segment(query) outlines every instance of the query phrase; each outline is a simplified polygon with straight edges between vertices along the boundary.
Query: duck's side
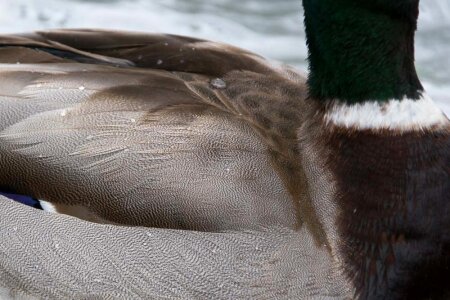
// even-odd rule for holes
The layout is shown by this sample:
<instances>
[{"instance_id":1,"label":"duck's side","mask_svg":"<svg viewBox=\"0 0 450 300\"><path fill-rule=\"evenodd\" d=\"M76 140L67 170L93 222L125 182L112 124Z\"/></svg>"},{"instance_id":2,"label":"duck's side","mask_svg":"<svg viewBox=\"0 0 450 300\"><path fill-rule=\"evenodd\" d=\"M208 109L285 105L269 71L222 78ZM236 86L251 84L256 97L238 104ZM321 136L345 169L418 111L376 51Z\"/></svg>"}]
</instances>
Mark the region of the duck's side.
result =
<instances>
[{"instance_id":1,"label":"duck's side","mask_svg":"<svg viewBox=\"0 0 450 300\"><path fill-rule=\"evenodd\" d=\"M0 299L165 299L169 298L184 299L341 299L350 294L343 281L334 274L327 250L318 248L305 228L295 231L280 227L256 231L240 231L215 233L106 225L87 222L61 214L50 214L23 206L0 196L0 237Z\"/></svg>"},{"instance_id":2,"label":"duck's side","mask_svg":"<svg viewBox=\"0 0 450 300\"><path fill-rule=\"evenodd\" d=\"M182 298L225 298L242 299L266 297L281 299L325 297L340 298L350 293L350 288L330 254L330 247L312 204L298 153L296 131L314 107L306 103L305 79L287 67L273 67L256 55L225 45L176 36L73 30L0 37L1 112L0 183L6 190L35 197L49 202L59 211L96 222L220 232L216 234L99 225L61 215L34 211L2 198L1 225L2 235L10 237L2 245L5 256L0 261L0 281L9 293L59 299L96 296L159 298L169 295Z\"/></svg>"}]
</instances>

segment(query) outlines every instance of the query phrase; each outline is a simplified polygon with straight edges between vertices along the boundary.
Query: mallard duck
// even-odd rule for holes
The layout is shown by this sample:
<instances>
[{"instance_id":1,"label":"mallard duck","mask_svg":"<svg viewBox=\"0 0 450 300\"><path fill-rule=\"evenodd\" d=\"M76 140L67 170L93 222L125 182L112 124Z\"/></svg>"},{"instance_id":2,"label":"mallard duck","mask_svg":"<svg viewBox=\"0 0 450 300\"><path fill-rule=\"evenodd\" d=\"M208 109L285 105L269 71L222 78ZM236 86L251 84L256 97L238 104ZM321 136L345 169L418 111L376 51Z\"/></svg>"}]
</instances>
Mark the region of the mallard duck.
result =
<instances>
[{"instance_id":1,"label":"mallard duck","mask_svg":"<svg viewBox=\"0 0 450 300\"><path fill-rule=\"evenodd\" d=\"M0 224L0 296L21 298L80 299L84 298L279 299L381 299L444 298L450 296L447 282L450 275L450 121L426 94L416 74L414 63L414 37L418 13L418 0L401 1L303 0L310 70L307 78L288 66L271 64L258 55L227 45L187 37L92 30L58 30L0 37L0 167L0 185L5 193L36 198L44 212L1 197Z\"/></svg>"}]
</instances>

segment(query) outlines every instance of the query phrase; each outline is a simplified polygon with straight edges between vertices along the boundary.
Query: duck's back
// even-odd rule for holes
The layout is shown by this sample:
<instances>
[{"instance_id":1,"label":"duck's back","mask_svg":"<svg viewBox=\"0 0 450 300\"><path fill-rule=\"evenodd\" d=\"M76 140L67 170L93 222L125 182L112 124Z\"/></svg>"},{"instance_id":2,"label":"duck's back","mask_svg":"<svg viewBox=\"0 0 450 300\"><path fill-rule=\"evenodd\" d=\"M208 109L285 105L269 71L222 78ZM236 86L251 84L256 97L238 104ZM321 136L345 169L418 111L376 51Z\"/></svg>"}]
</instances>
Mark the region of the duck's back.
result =
<instances>
[{"instance_id":1,"label":"duck's back","mask_svg":"<svg viewBox=\"0 0 450 300\"><path fill-rule=\"evenodd\" d=\"M303 78L288 68L271 66L258 56L231 46L178 36L137 34L83 30L44 32L26 35L0 37L0 114L0 166L0 186L9 192L28 195L43 200L44 208L78 216L92 221L172 228L210 230L252 228L263 226L280 225L293 228L300 223L296 207L300 193L295 193L301 186L294 140L295 130L301 122L305 93Z\"/></svg>"}]
</instances>

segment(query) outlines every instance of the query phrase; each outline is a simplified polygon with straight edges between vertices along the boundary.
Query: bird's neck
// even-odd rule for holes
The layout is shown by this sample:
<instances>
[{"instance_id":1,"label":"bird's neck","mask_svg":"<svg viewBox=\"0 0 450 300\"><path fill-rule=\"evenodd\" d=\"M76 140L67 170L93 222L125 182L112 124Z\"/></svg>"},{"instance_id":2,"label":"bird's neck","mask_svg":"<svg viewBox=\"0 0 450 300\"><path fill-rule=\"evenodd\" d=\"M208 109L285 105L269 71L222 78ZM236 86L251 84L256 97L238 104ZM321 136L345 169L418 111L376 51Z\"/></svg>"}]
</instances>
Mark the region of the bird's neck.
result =
<instances>
[{"instance_id":1,"label":"bird's neck","mask_svg":"<svg viewBox=\"0 0 450 300\"><path fill-rule=\"evenodd\" d=\"M414 34L416 29L418 13L418 0L393 1L389 0L303 0L307 41L309 52L309 65L310 71L308 81L311 97L321 101L339 100L347 104L361 103L371 101L383 103L393 99L420 99L423 89L415 70L414 61Z\"/></svg>"}]
</instances>

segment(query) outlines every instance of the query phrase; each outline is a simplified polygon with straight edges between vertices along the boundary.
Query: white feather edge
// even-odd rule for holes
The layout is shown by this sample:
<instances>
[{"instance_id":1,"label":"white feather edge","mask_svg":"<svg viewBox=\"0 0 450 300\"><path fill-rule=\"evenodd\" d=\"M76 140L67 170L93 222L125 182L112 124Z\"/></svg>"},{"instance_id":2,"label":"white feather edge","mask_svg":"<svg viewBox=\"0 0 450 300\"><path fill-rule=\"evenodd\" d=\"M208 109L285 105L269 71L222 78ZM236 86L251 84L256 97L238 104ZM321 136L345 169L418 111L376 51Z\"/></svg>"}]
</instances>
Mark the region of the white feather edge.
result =
<instances>
[{"instance_id":1,"label":"white feather edge","mask_svg":"<svg viewBox=\"0 0 450 300\"><path fill-rule=\"evenodd\" d=\"M448 124L449 121L443 112L425 92L418 101L406 98L401 100L391 100L385 103L379 103L375 101L370 101L360 104L348 104L337 101L330 106L324 116L326 122L341 127L364 130L367 129L382 129L408 131L415 130L421 130L437 126Z\"/></svg>"},{"instance_id":2,"label":"white feather edge","mask_svg":"<svg viewBox=\"0 0 450 300\"><path fill-rule=\"evenodd\" d=\"M51 213L65 214L82 219L88 221L103 224L109 224L120 225L120 224L107 220L99 216L92 211L88 208L84 206L78 205L57 204L53 204L49 202L43 200L39 200L40 204L44 211Z\"/></svg>"},{"instance_id":3,"label":"white feather edge","mask_svg":"<svg viewBox=\"0 0 450 300\"><path fill-rule=\"evenodd\" d=\"M44 211L52 213L58 213L55 206L49 202L41 200L39 200L41 206Z\"/></svg>"}]
</instances>

